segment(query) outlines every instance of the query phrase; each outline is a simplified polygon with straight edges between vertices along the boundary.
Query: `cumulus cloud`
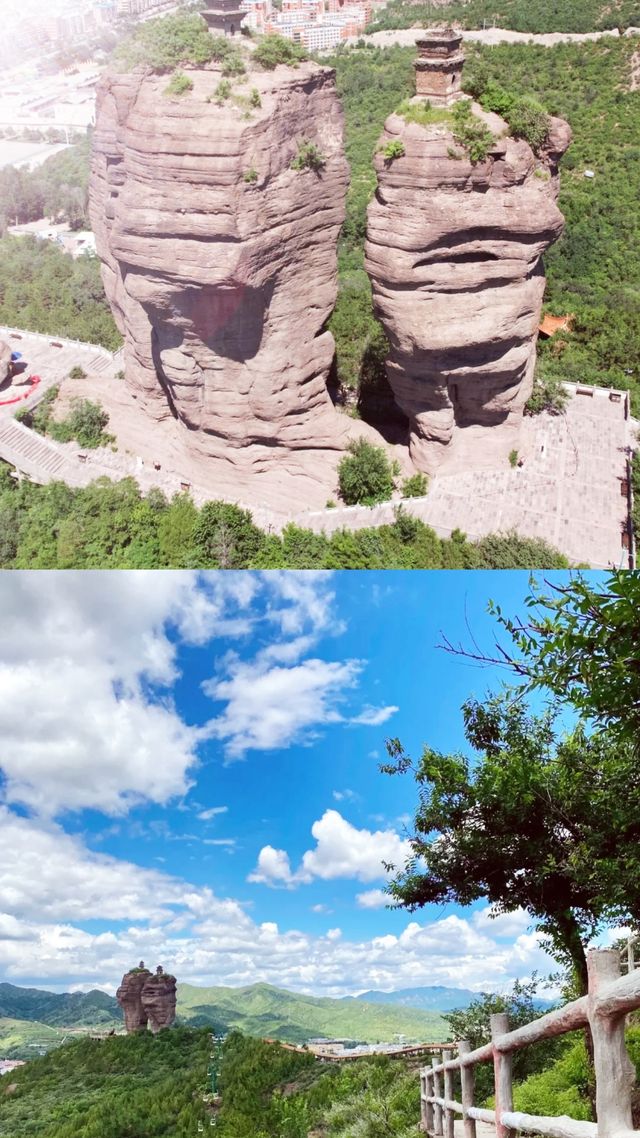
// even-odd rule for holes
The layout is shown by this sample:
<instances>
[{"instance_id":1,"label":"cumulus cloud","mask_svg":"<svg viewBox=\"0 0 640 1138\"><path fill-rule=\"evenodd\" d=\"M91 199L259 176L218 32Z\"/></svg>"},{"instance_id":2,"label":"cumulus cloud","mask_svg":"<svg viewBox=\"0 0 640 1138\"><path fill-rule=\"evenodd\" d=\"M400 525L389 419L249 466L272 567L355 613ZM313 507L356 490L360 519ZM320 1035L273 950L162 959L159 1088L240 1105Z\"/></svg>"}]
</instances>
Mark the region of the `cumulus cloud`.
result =
<instances>
[{"instance_id":1,"label":"cumulus cloud","mask_svg":"<svg viewBox=\"0 0 640 1138\"><path fill-rule=\"evenodd\" d=\"M361 712L350 720L351 725L379 726L384 723L394 714L400 709L396 706L391 705L378 708L370 706L366 706Z\"/></svg>"},{"instance_id":2,"label":"cumulus cloud","mask_svg":"<svg viewBox=\"0 0 640 1138\"><path fill-rule=\"evenodd\" d=\"M371 831L357 828L350 823L336 810L330 809L312 825L311 832L316 841L316 846L304 853L299 867L294 873L287 852L266 845L260 852L257 865L247 880L277 887L292 887L319 879L351 878L365 882L374 881L386 876L384 864L403 864L410 853L410 845L393 830Z\"/></svg>"},{"instance_id":3,"label":"cumulus cloud","mask_svg":"<svg viewBox=\"0 0 640 1138\"><path fill-rule=\"evenodd\" d=\"M0 666L0 765L5 775L4 798L50 815L64 809L92 808L118 815L144 799L160 804L187 793L197 761L198 733L181 719L163 689L169 689L177 677L175 638L199 644L228 627L228 617L249 600L254 586L237 573L222 581L197 577L195 573L34 573L6 575L0 591L0 618L4 630Z\"/></svg>"},{"instance_id":4,"label":"cumulus cloud","mask_svg":"<svg viewBox=\"0 0 640 1138\"><path fill-rule=\"evenodd\" d=\"M365 891L356 895L356 903L360 908L369 909L376 909L385 907L393 904L393 898L381 889L374 889Z\"/></svg>"}]
</instances>

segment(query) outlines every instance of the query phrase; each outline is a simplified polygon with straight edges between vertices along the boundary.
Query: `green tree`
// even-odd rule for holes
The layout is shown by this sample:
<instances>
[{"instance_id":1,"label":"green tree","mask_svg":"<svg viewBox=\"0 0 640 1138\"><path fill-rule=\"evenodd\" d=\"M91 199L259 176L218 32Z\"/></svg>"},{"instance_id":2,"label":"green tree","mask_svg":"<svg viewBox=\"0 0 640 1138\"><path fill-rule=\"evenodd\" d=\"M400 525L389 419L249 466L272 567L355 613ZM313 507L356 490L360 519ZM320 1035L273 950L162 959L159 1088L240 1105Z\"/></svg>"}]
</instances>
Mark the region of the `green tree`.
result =
<instances>
[{"instance_id":1,"label":"green tree","mask_svg":"<svg viewBox=\"0 0 640 1138\"><path fill-rule=\"evenodd\" d=\"M260 553L265 536L253 523L250 512L231 504L220 501L206 503L201 509L193 532L194 546L196 555L203 566L224 569L236 569L247 568Z\"/></svg>"},{"instance_id":2,"label":"green tree","mask_svg":"<svg viewBox=\"0 0 640 1138\"><path fill-rule=\"evenodd\" d=\"M467 905L486 897L496 912L513 912L520 908L529 913L536 929L544 935L550 952L566 967L575 969L581 994L587 991L586 945L604 928L620 921L637 922L640 903L640 785L636 776L638 762L631 746L619 744L603 733L589 736L581 724L561 735L552 711L537 716L529 712L522 702L503 695L480 702L471 699L463 705L465 735L477 758L440 753L427 746L415 766L396 738L387 744L391 762L382 768L388 773L414 772L419 798L411 838L411 855L404 867L396 870L388 891L399 904L412 910L430 903Z\"/></svg>"},{"instance_id":3,"label":"green tree","mask_svg":"<svg viewBox=\"0 0 640 1138\"><path fill-rule=\"evenodd\" d=\"M394 482L391 464L383 448L376 446L365 439L361 438L350 443L348 447L348 452L339 463L338 474L340 494L347 505L357 504L371 505L389 499L393 493Z\"/></svg>"}]
</instances>

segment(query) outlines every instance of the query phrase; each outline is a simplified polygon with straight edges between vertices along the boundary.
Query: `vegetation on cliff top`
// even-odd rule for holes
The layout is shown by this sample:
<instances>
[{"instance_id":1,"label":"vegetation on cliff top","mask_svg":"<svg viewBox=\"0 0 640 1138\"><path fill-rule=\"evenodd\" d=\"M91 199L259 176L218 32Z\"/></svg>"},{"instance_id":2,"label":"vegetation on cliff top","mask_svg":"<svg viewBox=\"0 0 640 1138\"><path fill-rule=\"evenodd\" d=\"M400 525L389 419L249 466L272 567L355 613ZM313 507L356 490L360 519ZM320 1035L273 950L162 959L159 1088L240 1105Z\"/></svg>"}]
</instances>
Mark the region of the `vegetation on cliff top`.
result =
<instances>
[{"instance_id":1,"label":"vegetation on cliff top","mask_svg":"<svg viewBox=\"0 0 640 1138\"><path fill-rule=\"evenodd\" d=\"M547 0L453 0L446 7L446 17L461 24L465 29L473 29L495 25L517 31L534 34L553 32L583 33L599 30L640 26L640 0L616 0L612 3L602 0L555 0L552 4ZM406 0L391 0L387 7L377 13L375 20L366 31L371 32L382 29L419 27L433 21L435 12L432 3L411 3Z\"/></svg>"},{"instance_id":2,"label":"vegetation on cliff top","mask_svg":"<svg viewBox=\"0 0 640 1138\"><path fill-rule=\"evenodd\" d=\"M215 59L222 59L234 46L223 37L216 37L211 35L205 22L199 14L177 13L137 24L129 37L119 43L113 54L114 64L120 69L129 70L137 66L145 66L158 73L164 73L185 64L203 65Z\"/></svg>"},{"instance_id":3,"label":"vegetation on cliff top","mask_svg":"<svg viewBox=\"0 0 640 1138\"><path fill-rule=\"evenodd\" d=\"M449 539L441 539L428 527L399 508L394 524L352 532L341 530L329 537L289 524L281 536L263 533L253 522L250 513L226 502L210 502L198 509L187 494L176 495L170 502L156 489L144 497L131 477L115 483L103 478L80 490L56 482L41 486L24 481L17 485L5 464L0 464L0 568L295 568L299 569L434 568L560 568L569 564L563 556L543 542L510 535L491 535L474 544L457 532Z\"/></svg>"}]
</instances>

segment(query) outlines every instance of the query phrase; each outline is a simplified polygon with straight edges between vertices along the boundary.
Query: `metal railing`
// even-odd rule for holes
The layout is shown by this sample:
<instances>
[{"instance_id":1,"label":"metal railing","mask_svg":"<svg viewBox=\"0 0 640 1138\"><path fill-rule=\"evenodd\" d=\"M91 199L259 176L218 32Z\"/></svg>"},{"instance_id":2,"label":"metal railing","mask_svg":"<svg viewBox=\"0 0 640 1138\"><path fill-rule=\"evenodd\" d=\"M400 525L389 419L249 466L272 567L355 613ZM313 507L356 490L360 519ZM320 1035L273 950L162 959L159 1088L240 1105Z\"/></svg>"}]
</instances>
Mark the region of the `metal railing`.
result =
<instances>
[{"instance_id":1,"label":"metal railing","mask_svg":"<svg viewBox=\"0 0 640 1138\"><path fill-rule=\"evenodd\" d=\"M640 1138L640 1132L632 1130L632 1093L635 1082L635 1071L625 1047L625 1023L627 1014L640 1007L640 967L630 967L626 975L621 975L620 953L615 949L589 951L588 956L589 987L587 995L512 1031L506 1013L491 1016L491 1042L472 1051L468 1042L458 1042L458 1057L449 1060L444 1053L441 1060L421 1070L421 1129L432 1138L454 1138L455 1115L463 1116L465 1138L476 1138L477 1121L494 1124L497 1138L512 1138L518 1130L558 1138ZM590 1026L593 1043L596 1090L596 1124L564 1117L536 1116L514 1112L513 1104L512 1056L514 1052L541 1040L559 1036L586 1026ZM495 1110L482 1109L474 1105L474 1068L480 1062L492 1062L494 1067ZM454 1078L460 1077L461 1101L454 1099ZM632 947L628 959L633 960Z\"/></svg>"}]
</instances>

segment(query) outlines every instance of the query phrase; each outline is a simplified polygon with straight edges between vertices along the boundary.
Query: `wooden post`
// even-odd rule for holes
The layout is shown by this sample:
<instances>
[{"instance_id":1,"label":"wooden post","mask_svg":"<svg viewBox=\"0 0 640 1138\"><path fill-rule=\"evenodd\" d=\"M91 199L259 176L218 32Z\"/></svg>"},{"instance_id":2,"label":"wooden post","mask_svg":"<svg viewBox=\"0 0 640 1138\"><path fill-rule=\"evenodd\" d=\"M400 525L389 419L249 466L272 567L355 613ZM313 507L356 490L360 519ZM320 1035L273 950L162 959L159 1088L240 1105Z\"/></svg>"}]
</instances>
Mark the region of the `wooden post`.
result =
<instances>
[{"instance_id":1,"label":"wooden post","mask_svg":"<svg viewBox=\"0 0 640 1138\"><path fill-rule=\"evenodd\" d=\"M621 976L619 953L615 949L604 950L591 950L587 957L589 984L589 1021L593 1040L596 1083L596 1112L598 1127L598 1138L606 1138L619 1132L632 1130L632 1091L635 1084L635 1069L629 1058L625 1044L625 1014L608 1011L606 1004L606 988ZM596 998L600 998L600 1009L596 1010Z\"/></svg>"},{"instance_id":2,"label":"wooden post","mask_svg":"<svg viewBox=\"0 0 640 1138\"><path fill-rule=\"evenodd\" d=\"M512 1054L507 1052L498 1052L494 1047L495 1114L496 1118L496 1138L515 1138L515 1131L503 1125L501 1119L502 1111L513 1112L512 1075ZM493 1040L509 1031L509 1021L507 1013L499 1013L490 1016L491 1038Z\"/></svg>"},{"instance_id":3,"label":"wooden post","mask_svg":"<svg viewBox=\"0 0 640 1138\"><path fill-rule=\"evenodd\" d=\"M627 952L628 972L630 973L634 971L635 967L634 939L630 936L627 943Z\"/></svg>"},{"instance_id":4,"label":"wooden post","mask_svg":"<svg viewBox=\"0 0 640 1138\"><path fill-rule=\"evenodd\" d=\"M433 1131L436 1136L443 1136L443 1113L441 1105L434 1103L434 1126ZM434 1069L438 1066L438 1061L435 1057L432 1061L433 1092L435 1097L442 1098L442 1093L440 1074Z\"/></svg>"},{"instance_id":5,"label":"wooden post","mask_svg":"<svg viewBox=\"0 0 640 1138\"><path fill-rule=\"evenodd\" d=\"M454 1111L450 1108L444 1107L444 1138L454 1138L454 1126L455 1118ZM453 1071L444 1069L444 1099L450 1101L454 1099L453 1086ZM447 1051L443 1049L442 1054L442 1063L444 1064L448 1061L450 1057Z\"/></svg>"},{"instance_id":6,"label":"wooden post","mask_svg":"<svg viewBox=\"0 0 640 1138\"><path fill-rule=\"evenodd\" d=\"M461 1067L461 1100L465 1112L464 1117L464 1130L465 1138L476 1138L476 1123L474 1119L468 1117L466 1113L470 1107L474 1107L474 1086L475 1080L473 1067L469 1066L467 1067ZM471 1050L471 1044L467 1041L460 1041L458 1045L458 1052L459 1056L463 1056Z\"/></svg>"},{"instance_id":7,"label":"wooden post","mask_svg":"<svg viewBox=\"0 0 640 1138\"><path fill-rule=\"evenodd\" d=\"M428 1134L432 1134L434 1130L434 1108L432 1103L426 1103L426 1124L425 1128ZM432 1074L429 1068L425 1068L424 1070L427 1095L429 1098L433 1093L433 1081Z\"/></svg>"}]
</instances>

